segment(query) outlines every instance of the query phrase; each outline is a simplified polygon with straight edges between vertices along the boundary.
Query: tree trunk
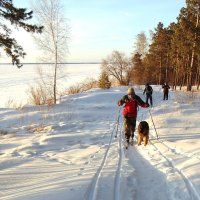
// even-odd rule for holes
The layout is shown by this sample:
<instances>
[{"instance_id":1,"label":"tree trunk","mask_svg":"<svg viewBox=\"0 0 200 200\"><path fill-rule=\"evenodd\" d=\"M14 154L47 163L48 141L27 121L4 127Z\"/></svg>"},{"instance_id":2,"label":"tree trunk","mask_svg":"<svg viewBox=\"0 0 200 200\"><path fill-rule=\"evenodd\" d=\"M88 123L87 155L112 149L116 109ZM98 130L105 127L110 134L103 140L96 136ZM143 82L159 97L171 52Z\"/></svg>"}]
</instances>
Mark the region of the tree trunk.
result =
<instances>
[{"instance_id":1,"label":"tree trunk","mask_svg":"<svg viewBox=\"0 0 200 200\"><path fill-rule=\"evenodd\" d=\"M197 85L197 90L199 90L200 82L200 71L198 69L199 74L198 72Z\"/></svg>"},{"instance_id":2,"label":"tree trunk","mask_svg":"<svg viewBox=\"0 0 200 200\"><path fill-rule=\"evenodd\" d=\"M176 70L175 75L175 79L174 83L175 87L174 89L176 90L177 84L177 68L174 70Z\"/></svg>"},{"instance_id":3,"label":"tree trunk","mask_svg":"<svg viewBox=\"0 0 200 200\"><path fill-rule=\"evenodd\" d=\"M186 83L188 89L189 87L189 67L190 63L189 65L190 61L190 56L188 54L188 59L186 71L187 75L186 73Z\"/></svg>"},{"instance_id":4,"label":"tree trunk","mask_svg":"<svg viewBox=\"0 0 200 200\"><path fill-rule=\"evenodd\" d=\"M56 99L57 95L56 96L57 90L56 91L57 86L57 75L58 61L58 55L57 48L56 46L55 58L55 62L54 77L53 91L54 89L53 93L54 99L54 104L58 103L57 102L57 97Z\"/></svg>"},{"instance_id":5,"label":"tree trunk","mask_svg":"<svg viewBox=\"0 0 200 200\"><path fill-rule=\"evenodd\" d=\"M197 30L195 30L195 34L194 39L192 50L191 61L189 71L188 83L187 87L187 91L191 91L192 90L193 80L192 82L193 78L193 75L194 61L195 56L196 52L196 46L197 34ZM197 29L199 22L199 8L198 11L196 21L196 29Z\"/></svg>"},{"instance_id":6,"label":"tree trunk","mask_svg":"<svg viewBox=\"0 0 200 200\"><path fill-rule=\"evenodd\" d=\"M160 60L159 73L159 81L158 79L159 85L161 85L162 71L162 57L161 55Z\"/></svg>"},{"instance_id":7,"label":"tree trunk","mask_svg":"<svg viewBox=\"0 0 200 200\"><path fill-rule=\"evenodd\" d=\"M185 81L185 76L186 78L185 72L182 78L182 81L180 86L180 90L181 90L183 85L184 85Z\"/></svg>"},{"instance_id":8,"label":"tree trunk","mask_svg":"<svg viewBox=\"0 0 200 200\"><path fill-rule=\"evenodd\" d=\"M165 76L165 82L168 82L168 68L169 58L169 54L167 52L167 60L165 72L166 73Z\"/></svg>"},{"instance_id":9,"label":"tree trunk","mask_svg":"<svg viewBox=\"0 0 200 200\"><path fill-rule=\"evenodd\" d=\"M177 80L176 67L174 67L174 75L173 86L173 90L176 90L176 84L177 84L176 80Z\"/></svg>"},{"instance_id":10,"label":"tree trunk","mask_svg":"<svg viewBox=\"0 0 200 200\"><path fill-rule=\"evenodd\" d=\"M175 89L176 91L177 81L177 72L178 58L178 53L176 56L176 62L173 70L174 74L174 81L173 79L174 83L174 85L173 83L174 87L173 89Z\"/></svg>"}]
</instances>

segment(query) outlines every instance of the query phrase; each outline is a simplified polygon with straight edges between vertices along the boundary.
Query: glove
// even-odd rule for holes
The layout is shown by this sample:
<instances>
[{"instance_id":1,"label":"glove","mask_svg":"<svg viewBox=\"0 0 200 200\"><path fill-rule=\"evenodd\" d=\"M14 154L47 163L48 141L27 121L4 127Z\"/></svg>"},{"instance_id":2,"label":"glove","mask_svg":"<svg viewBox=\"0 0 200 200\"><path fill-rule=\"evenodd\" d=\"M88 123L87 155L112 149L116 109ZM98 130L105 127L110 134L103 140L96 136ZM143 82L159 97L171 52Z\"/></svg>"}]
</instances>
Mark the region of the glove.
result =
<instances>
[{"instance_id":1,"label":"glove","mask_svg":"<svg viewBox=\"0 0 200 200\"><path fill-rule=\"evenodd\" d=\"M147 102L144 107L147 108L150 106Z\"/></svg>"}]
</instances>

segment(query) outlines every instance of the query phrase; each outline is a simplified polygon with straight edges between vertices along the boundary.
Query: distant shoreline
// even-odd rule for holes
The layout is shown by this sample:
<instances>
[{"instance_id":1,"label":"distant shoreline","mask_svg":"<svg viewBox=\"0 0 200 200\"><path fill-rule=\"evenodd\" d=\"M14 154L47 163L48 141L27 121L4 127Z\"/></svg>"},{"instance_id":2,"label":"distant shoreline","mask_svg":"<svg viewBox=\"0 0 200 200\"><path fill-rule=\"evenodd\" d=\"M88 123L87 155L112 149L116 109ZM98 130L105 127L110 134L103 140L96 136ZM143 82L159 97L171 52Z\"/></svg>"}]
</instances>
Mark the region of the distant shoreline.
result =
<instances>
[{"instance_id":1,"label":"distant shoreline","mask_svg":"<svg viewBox=\"0 0 200 200\"><path fill-rule=\"evenodd\" d=\"M66 64L64 65L68 64L69 66L69 64L73 65L77 65L77 64L81 65L86 64L101 64L101 62L67 62L65 63L57 63L60 64ZM41 64L48 65L52 65L55 63L20 63L23 65L43 65ZM11 63L0 63L0 65L14 65Z\"/></svg>"}]
</instances>

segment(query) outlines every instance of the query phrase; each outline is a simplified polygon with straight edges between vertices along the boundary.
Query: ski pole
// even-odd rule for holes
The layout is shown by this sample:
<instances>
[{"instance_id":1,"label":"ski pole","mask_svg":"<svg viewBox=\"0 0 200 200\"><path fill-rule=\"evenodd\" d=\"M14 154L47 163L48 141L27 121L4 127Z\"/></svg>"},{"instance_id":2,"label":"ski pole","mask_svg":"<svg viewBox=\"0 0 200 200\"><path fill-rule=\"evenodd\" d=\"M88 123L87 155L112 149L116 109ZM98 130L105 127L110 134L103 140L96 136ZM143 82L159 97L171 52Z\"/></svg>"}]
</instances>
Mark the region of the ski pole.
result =
<instances>
[{"instance_id":1,"label":"ski pole","mask_svg":"<svg viewBox=\"0 0 200 200\"><path fill-rule=\"evenodd\" d=\"M119 110L117 124L117 126L115 138L117 138L118 130L119 125L119 121L121 108L120 106Z\"/></svg>"},{"instance_id":2,"label":"ski pole","mask_svg":"<svg viewBox=\"0 0 200 200\"><path fill-rule=\"evenodd\" d=\"M141 120L139 121L142 121L143 120L143 116L144 114L141 115Z\"/></svg>"},{"instance_id":3,"label":"ski pole","mask_svg":"<svg viewBox=\"0 0 200 200\"><path fill-rule=\"evenodd\" d=\"M151 118L154 128L154 129L156 133L157 139L158 141L158 134L154 123L152 115L150 109L149 110L149 111Z\"/></svg>"}]
</instances>

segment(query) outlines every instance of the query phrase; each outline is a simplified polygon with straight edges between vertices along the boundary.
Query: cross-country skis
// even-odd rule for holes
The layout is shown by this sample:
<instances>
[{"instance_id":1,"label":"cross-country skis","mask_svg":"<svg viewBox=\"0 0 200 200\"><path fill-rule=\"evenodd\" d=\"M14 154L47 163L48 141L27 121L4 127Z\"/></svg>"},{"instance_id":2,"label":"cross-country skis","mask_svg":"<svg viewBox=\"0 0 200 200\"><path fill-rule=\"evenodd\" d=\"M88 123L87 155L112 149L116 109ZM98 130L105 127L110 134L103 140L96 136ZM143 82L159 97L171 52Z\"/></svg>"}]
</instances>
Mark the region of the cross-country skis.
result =
<instances>
[{"instance_id":1,"label":"cross-country skis","mask_svg":"<svg viewBox=\"0 0 200 200\"><path fill-rule=\"evenodd\" d=\"M128 149L129 146L133 146L134 142L134 140L132 138L129 142L125 141L125 149Z\"/></svg>"}]
</instances>

